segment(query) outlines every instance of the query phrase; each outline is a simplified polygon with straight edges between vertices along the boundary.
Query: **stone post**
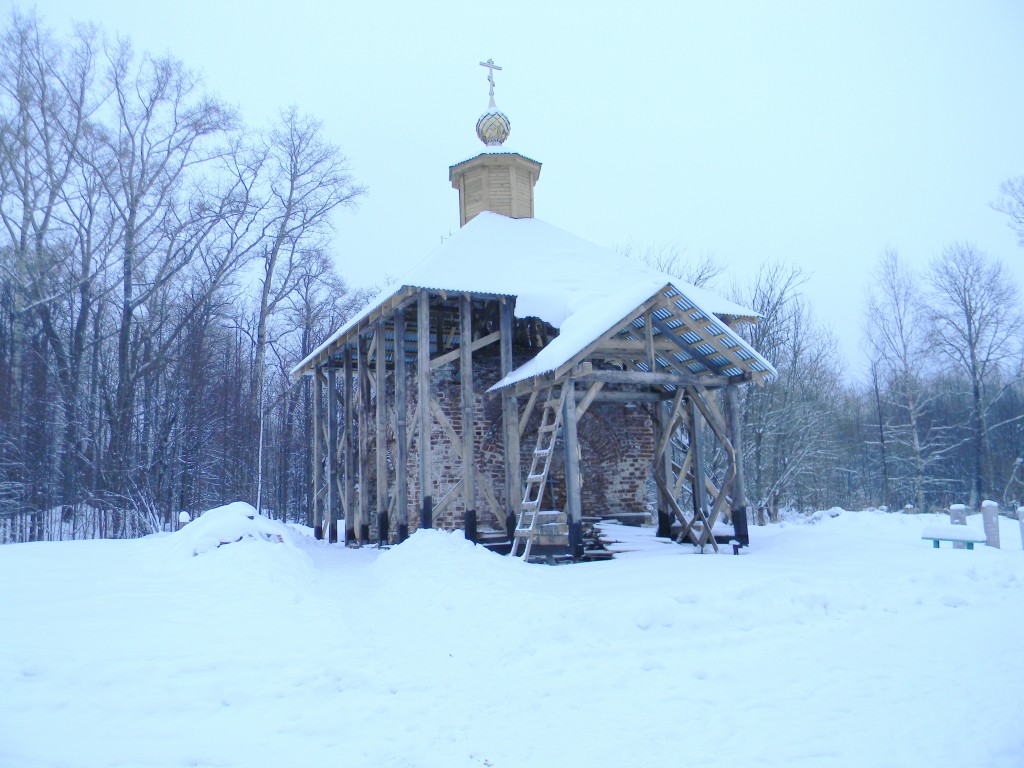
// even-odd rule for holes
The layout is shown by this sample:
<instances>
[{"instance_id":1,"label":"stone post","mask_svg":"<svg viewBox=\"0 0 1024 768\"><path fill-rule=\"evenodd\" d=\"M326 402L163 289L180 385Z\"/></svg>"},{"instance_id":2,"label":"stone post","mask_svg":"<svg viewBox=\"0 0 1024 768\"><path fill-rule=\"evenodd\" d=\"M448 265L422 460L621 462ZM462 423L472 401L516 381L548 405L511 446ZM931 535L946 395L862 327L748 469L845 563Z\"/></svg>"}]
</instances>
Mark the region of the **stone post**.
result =
<instances>
[{"instance_id":1,"label":"stone post","mask_svg":"<svg viewBox=\"0 0 1024 768\"><path fill-rule=\"evenodd\" d=\"M986 544L991 547L1000 548L999 527L999 503L991 500L984 500L981 505L981 509L983 517L983 524L986 537Z\"/></svg>"},{"instance_id":2,"label":"stone post","mask_svg":"<svg viewBox=\"0 0 1024 768\"><path fill-rule=\"evenodd\" d=\"M949 507L950 521L951 525L966 525L966 515L967 507L963 504L954 504ZM953 549L966 549L966 544L961 542L952 542Z\"/></svg>"}]
</instances>

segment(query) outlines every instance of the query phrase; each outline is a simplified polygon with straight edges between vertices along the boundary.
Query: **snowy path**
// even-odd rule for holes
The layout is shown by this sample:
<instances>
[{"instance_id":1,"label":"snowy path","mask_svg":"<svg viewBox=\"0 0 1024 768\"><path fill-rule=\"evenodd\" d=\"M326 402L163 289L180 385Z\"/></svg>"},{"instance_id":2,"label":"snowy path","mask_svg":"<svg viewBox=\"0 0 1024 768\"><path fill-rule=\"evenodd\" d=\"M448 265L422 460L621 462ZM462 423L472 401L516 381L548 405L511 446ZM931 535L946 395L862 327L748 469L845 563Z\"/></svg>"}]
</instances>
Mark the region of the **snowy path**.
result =
<instances>
[{"instance_id":1,"label":"snowy path","mask_svg":"<svg viewBox=\"0 0 1024 768\"><path fill-rule=\"evenodd\" d=\"M1024 729L1020 726L1024 657L1019 641L1024 618L1024 563L1016 523L1003 519L1004 550L935 550L918 536L936 517L848 513L818 523L752 529L753 549L739 557L702 555L643 536L638 550L610 562L551 568L508 561L447 534L427 532L388 552L348 550L300 538L284 545L245 541L191 557L173 537L0 547L0 578L7 586L0 600L0 766L7 768L121 766L656 766L1024 766Z\"/></svg>"}]
</instances>

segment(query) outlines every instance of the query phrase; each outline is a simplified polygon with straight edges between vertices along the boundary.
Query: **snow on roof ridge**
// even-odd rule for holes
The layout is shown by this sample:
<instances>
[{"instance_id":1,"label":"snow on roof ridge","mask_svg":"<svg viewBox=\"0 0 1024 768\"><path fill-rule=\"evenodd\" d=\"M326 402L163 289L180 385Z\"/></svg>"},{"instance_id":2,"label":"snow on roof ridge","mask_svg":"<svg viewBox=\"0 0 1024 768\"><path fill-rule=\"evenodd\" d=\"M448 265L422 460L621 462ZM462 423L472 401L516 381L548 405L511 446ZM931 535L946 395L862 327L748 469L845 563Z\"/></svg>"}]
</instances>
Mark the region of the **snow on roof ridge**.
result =
<instances>
[{"instance_id":1,"label":"snow on roof ridge","mask_svg":"<svg viewBox=\"0 0 1024 768\"><path fill-rule=\"evenodd\" d=\"M576 317L569 329L582 342L581 349L661 288L669 284L711 317L722 315L753 319L759 315L718 295L636 262L536 218L514 219L485 210L416 263L405 275L382 290L372 301L292 369L293 377L369 314L406 287L434 290L516 296L516 317L535 316L566 333L565 323ZM581 338L593 325L608 321L590 340ZM553 358L556 353L543 350L533 360ZM633 301L612 318L610 313ZM567 345L565 339L555 349ZM582 321L591 318L584 328Z\"/></svg>"}]
</instances>

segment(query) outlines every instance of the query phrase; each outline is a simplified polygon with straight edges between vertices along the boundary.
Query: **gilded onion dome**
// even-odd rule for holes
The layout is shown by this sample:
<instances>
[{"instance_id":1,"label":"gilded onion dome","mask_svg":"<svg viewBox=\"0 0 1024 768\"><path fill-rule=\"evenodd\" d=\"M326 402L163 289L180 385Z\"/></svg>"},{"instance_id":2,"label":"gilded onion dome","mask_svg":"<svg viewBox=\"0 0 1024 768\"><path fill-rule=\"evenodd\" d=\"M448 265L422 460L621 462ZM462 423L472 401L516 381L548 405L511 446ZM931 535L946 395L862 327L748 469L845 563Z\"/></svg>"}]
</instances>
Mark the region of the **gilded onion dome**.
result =
<instances>
[{"instance_id":1,"label":"gilded onion dome","mask_svg":"<svg viewBox=\"0 0 1024 768\"><path fill-rule=\"evenodd\" d=\"M476 132L478 137L487 147L501 146L510 134L510 121L504 113L495 108L487 111L479 118L476 124Z\"/></svg>"}]
</instances>

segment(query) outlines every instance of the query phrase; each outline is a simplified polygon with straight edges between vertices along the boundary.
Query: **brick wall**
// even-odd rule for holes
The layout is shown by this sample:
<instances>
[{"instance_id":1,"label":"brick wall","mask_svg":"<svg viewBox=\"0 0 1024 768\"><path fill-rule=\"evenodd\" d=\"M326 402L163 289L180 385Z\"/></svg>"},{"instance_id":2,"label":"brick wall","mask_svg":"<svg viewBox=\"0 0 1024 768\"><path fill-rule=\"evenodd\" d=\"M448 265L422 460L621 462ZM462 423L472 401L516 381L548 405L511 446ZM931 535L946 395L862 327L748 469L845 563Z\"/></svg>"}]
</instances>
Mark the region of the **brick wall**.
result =
<instances>
[{"instance_id":1,"label":"brick wall","mask_svg":"<svg viewBox=\"0 0 1024 768\"><path fill-rule=\"evenodd\" d=\"M579 422L578 430L581 448L582 506L584 515L612 515L623 512L647 512L647 488L654 448L653 429L649 412L644 406L631 407L618 404L594 404ZM496 346L474 354L474 447L477 481L475 500L479 529L502 528L486 499L482 486L487 483L498 506L499 514L504 514L504 451L501 422L501 396L486 395L486 389L500 378L500 364ZM431 446L435 506L463 475L461 457L440 425L432 419ZM452 364L434 370L432 380L433 393L457 434L461 435L462 423L458 364ZM410 533L419 525L419 435L413 439L408 461ZM550 486L545 492L544 507L561 509L565 505L563 454L559 449L553 461ZM464 527L465 506L461 487L446 508L435 516L435 525L451 530ZM541 413L539 402L521 439L521 465L524 476L529 467ZM408 368L408 429L414 429L417 391L414 365ZM535 351L523 350L522 359L532 356ZM520 409L524 408L526 398L520 398Z\"/></svg>"}]
</instances>

